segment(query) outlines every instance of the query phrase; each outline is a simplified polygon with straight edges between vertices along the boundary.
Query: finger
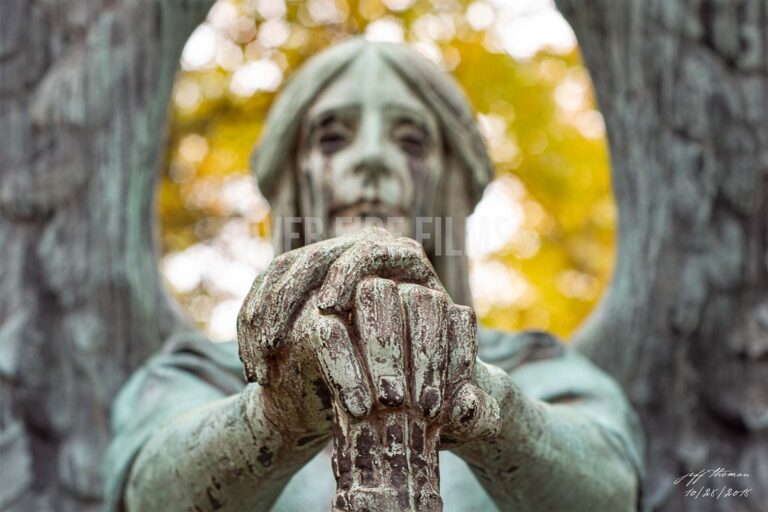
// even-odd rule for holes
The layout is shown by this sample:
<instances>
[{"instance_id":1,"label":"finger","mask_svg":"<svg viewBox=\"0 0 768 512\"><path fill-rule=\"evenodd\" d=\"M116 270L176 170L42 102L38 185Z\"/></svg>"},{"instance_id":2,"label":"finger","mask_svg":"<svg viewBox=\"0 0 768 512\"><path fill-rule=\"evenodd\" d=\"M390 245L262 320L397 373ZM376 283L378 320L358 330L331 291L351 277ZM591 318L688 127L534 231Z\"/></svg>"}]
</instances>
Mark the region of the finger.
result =
<instances>
[{"instance_id":1,"label":"finger","mask_svg":"<svg viewBox=\"0 0 768 512\"><path fill-rule=\"evenodd\" d=\"M268 350L275 350L283 341L289 322L310 291L320 286L323 281L330 266L349 248L362 241L380 240L391 235L383 229L370 228L351 236L341 237L317 243L303 248L287 272L271 288L263 287L258 300L261 304L260 317L264 319L259 334L261 341Z\"/></svg>"},{"instance_id":2,"label":"finger","mask_svg":"<svg viewBox=\"0 0 768 512\"><path fill-rule=\"evenodd\" d=\"M237 318L237 332L239 355L244 367L245 375L248 382L258 381L261 385L268 385L268 375L265 355L260 350L258 340L258 328L260 316L257 312L260 304L259 295L262 290L270 287L281 278L298 255L297 250L277 256L265 270L255 280L244 301Z\"/></svg>"},{"instance_id":3,"label":"finger","mask_svg":"<svg viewBox=\"0 0 768 512\"><path fill-rule=\"evenodd\" d=\"M273 351L280 343L285 333L286 325L298 306L296 303L276 319L274 299L281 289L283 294L290 292L285 287L287 273L291 271L286 281L295 284L295 292L303 296L312 286L315 281L307 280L305 275L312 274L312 269L324 275L333 257L360 240L371 240L392 236L383 229L367 229L356 235L326 241L279 255L257 279L248 293L238 316L238 338L240 357L244 364L246 378L250 381L256 380L262 385L268 385L267 361ZM316 268L306 262L312 262L312 255L327 249L330 260L320 261ZM299 272L294 267L298 259L303 257L301 261L304 272Z\"/></svg>"},{"instance_id":4,"label":"finger","mask_svg":"<svg viewBox=\"0 0 768 512\"><path fill-rule=\"evenodd\" d=\"M257 382L263 386L269 385L268 366L265 355L256 347L255 337L248 323L244 321L242 316L238 316L237 324L238 351L240 360L243 364L245 378L247 382Z\"/></svg>"},{"instance_id":5,"label":"finger","mask_svg":"<svg viewBox=\"0 0 768 512\"><path fill-rule=\"evenodd\" d=\"M424 251L423 247L420 243L413 239L408 237L402 236L403 237L398 237L394 240L402 245L409 246L417 251Z\"/></svg>"},{"instance_id":6,"label":"finger","mask_svg":"<svg viewBox=\"0 0 768 512\"><path fill-rule=\"evenodd\" d=\"M238 319L238 341L247 379L251 381L255 380L265 386L269 384L268 360L274 350L281 342L288 323L302 301L296 300L286 309L280 310L286 301L286 296L293 292L301 297L314 286L318 286L322 278L310 279L315 271L323 277L332 261L346 249L361 240L381 239L387 236L392 237L386 231L379 229L368 229L356 235L326 241L285 253L275 258L268 268L253 285L241 309ZM313 260L316 253L324 253L329 257L321 261ZM275 297L282 294L283 299L280 305L275 305ZM286 283L294 284L293 290L288 290ZM294 268L301 257L300 268Z\"/></svg>"},{"instance_id":7,"label":"finger","mask_svg":"<svg viewBox=\"0 0 768 512\"><path fill-rule=\"evenodd\" d=\"M351 309L356 285L363 277L374 274L383 277L396 277L401 281L414 282L439 291L444 291L428 258L421 247L417 247L410 243L405 243L399 240L369 241L356 244L341 256L331 267L328 272L319 296L319 306L324 313L342 313Z\"/></svg>"},{"instance_id":8,"label":"finger","mask_svg":"<svg viewBox=\"0 0 768 512\"><path fill-rule=\"evenodd\" d=\"M354 350L345 325L338 318L320 314L315 310L315 324L311 337L313 344L316 348L319 365L331 392L337 403L353 417L360 418L368 414L372 407L372 399L360 365L355 355Z\"/></svg>"},{"instance_id":9,"label":"finger","mask_svg":"<svg viewBox=\"0 0 768 512\"><path fill-rule=\"evenodd\" d=\"M394 281L378 278L365 278L358 286L355 299L355 323L361 342L361 351L367 359L367 364L377 399L383 406L398 407L404 403L405 391L403 327L399 295Z\"/></svg>"},{"instance_id":10,"label":"finger","mask_svg":"<svg viewBox=\"0 0 768 512\"><path fill-rule=\"evenodd\" d=\"M447 363L447 330L445 321L448 303L446 295L417 285L407 284L398 287L405 314L406 331L410 345L411 366L413 379L412 384L412 396L425 417L434 418L441 409L443 397L443 387Z\"/></svg>"},{"instance_id":11,"label":"finger","mask_svg":"<svg viewBox=\"0 0 768 512\"><path fill-rule=\"evenodd\" d=\"M475 312L472 308L460 305L450 305L448 309L448 347L449 353L448 382L451 387L456 386L463 381L471 379L477 354L477 325Z\"/></svg>"},{"instance_id":12,"label":"finger","mask_svg":"<svg viewBox=\"0 0 768 512\"><path fill-rule=\"evenodd\" d=\"M451 398L448 421L445 430L447 435L461 441L491 439L498 435L501 429L501 421L499 405L495 399L470 382L465 382L456 391Z\"/></svg>"},{"instance_id":13,"label":"finger","mask_svg":"<svg viewBox=\"0 0 768 512\"><path fill-rule=\"evenodd\" d=\"M331 264L346 250L354 243L353 239L345 237L324 242L306 247L293 262L291 266L271 288L264 288L259 297L260 309L259 343L268 351L276 349L282 343L289 323L311 290L320 286Z\"/></svg>"}]
</instances>

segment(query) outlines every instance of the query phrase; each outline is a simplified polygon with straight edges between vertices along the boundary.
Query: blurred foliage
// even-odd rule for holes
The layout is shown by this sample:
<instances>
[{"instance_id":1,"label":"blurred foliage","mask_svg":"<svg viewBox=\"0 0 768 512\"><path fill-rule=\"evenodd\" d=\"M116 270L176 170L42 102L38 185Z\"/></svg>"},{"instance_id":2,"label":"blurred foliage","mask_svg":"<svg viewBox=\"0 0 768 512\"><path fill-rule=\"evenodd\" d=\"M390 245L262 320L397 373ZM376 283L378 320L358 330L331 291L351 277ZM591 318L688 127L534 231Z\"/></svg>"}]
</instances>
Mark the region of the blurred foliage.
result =
<instances>
[{"instance_id":1,"label":"blurred foliage","mask_svg":"<svg viewBox=\"0 0 768 512\"><path fill-rule=\"evenodd\" d=\"M575 48L562 52L546 48L527 58L513 58L500 46L493 4L452 1L435 2L399 0L316 0L301 2L220 0L185 52L185 59L175 85L166 165L158 199L163 254L173 255L199 244L217 244L228 225L240 226L238 234L264 238L269 226L268 210L262 198L248 199L236 185L247 182L249 157L280 82L316 51L356 33L400 33L455 75L473 104L496 166L497 175L515 186L514 200L522 214L521 225L501 249L472 261L473 269L487 280L505 272L514 279L498 280L516 289L499 291L499 296L477 296L481 321L486 326L508 330L543 328L567 337L591 310L609 278L614 256L615 211L610 190L607 150L601 116L597 113L589 79ZM216 302L225 298L222 289L204 280L176 293L205 328ZM207 61L199 54L212 34L216 37L215 51Z\"/></svg>"}]
</instances>

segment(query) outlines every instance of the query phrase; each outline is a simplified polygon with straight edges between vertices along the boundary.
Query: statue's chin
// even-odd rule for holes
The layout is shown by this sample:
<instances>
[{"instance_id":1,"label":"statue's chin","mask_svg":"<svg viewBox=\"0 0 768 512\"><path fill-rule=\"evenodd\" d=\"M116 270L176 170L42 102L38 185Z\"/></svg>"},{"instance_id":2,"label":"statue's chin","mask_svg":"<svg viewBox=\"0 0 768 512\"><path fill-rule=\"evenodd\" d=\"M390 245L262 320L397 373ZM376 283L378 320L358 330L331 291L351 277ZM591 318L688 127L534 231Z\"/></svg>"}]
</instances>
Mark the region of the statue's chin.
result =
<instances>
[{"instance_id":1,"label":"statue's chin","mask_svg":"<svg viewBox=\"0 0 768 512\"><path fill-rule=\"evenodd\" d=\"M373 227L384 228L395 236L407 236L409 223L408 219L403 216L392 216L387 214L371 213L367 213L363 215L349 216L334 216L331 221L330 231L334 237L355 234L368 227Z\"/></svg>"}]
</instances>

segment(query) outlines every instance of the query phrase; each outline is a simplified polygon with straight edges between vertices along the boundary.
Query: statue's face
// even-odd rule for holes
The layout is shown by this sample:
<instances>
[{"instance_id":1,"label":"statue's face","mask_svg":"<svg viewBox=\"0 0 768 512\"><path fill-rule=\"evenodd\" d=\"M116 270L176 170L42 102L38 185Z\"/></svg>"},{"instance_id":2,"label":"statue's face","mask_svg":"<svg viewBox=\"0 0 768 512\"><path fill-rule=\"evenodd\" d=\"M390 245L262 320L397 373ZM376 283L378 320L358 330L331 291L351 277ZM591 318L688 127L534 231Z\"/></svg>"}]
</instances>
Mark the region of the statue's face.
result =
<instances>
[{"instance_id":1,"label":"statue's face","mask_svg":"<svg viewBox=\"0 0 768 512\"><path fill-rule=\"evenodd\" d=\"M299 143L298 162L304 203L309 215L323 219L325 227L324 237L337 236L359 228L361 223L350 223L348 219L389 220L389 227L400 234L415 237L415 216L430 217L436 215L430 209L433 204L441 174L445 168L445 156L438 123L433 113L373 49L358 58L316 98L304 119Z\"/></svg>"}]
</instances>

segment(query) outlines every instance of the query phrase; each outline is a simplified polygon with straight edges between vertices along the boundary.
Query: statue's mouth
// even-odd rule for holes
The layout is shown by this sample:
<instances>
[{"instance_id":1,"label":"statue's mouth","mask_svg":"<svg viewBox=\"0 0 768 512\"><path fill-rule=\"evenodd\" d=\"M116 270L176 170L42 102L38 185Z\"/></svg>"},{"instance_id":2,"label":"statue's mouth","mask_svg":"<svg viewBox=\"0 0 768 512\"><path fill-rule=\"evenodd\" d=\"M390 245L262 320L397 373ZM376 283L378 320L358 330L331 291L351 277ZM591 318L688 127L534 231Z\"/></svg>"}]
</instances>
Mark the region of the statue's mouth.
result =
<instances>
[{"instance_id":1,"label":"statue's mouth","mask_svg":"<svg viewBox=\"0 0 768 512\"><path fill-rule=\"evenodd\" d=\"M390 218L406 217L408 213L403 211L400 207L389 205L379 202L360 201L349 205L333 209L330 213L330 218L357 218L361 219L376 218L384 220Z\"/></svg>"}]
</instances>

